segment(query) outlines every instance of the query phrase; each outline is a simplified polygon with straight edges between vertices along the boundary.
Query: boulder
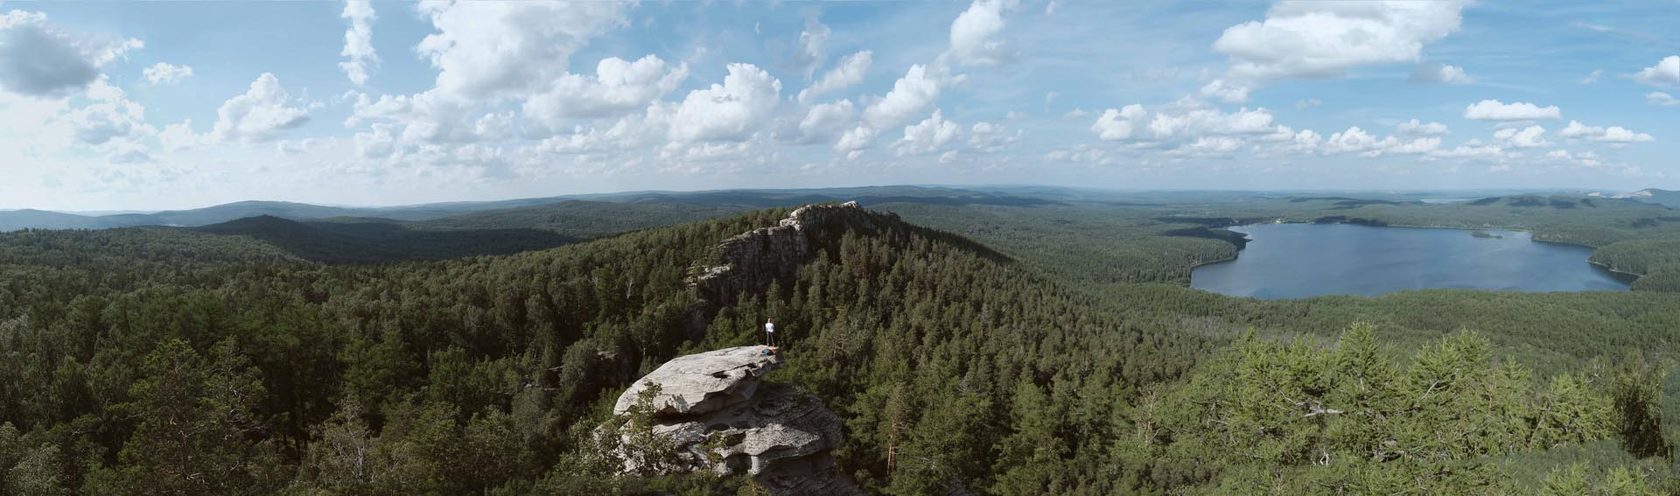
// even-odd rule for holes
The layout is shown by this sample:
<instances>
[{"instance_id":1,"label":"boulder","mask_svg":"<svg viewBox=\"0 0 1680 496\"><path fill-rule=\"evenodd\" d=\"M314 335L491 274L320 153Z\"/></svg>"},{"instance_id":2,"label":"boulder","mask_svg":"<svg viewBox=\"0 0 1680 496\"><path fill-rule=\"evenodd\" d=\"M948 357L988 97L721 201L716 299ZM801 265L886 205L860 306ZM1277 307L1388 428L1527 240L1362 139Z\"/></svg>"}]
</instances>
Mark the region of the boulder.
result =
<instances>
[{"instance_id":1,"label":"boulder","mask_svg":"<svg viewBox=\"0 0 1680 496\"><path fill-rule=\"evenodd\" d=\"M750 474L775 496L836 495L846 496L866 494L838 470L829 452L843 443L842 421L818 399L789 385L763 382L763 375L782 364L780 355L767 353L767 346L747 346L689 355L671 360L638 381L618 399L614 411L618 416L627 413L650 386L657 383L660 393L651 399L654 435L670 441L677 451L673 469L683 471L709 470L721 475ZM625 473L645 472L635 457L625 457ZM668 470L663 463L655 472ZM619 440L633 442L628 435Z\"/></svg>"},{"instance_id":2,"label":"boulder","mask_svg":"<svg viewBox=\"0 0 1680 496\"><path fill-rule=\"evenodd\" d=\"M750 399L764 374L780 365L780 357L763 346L744 346L682 356L667 362L646 376L638 380L617 400L613 411L615 415L623 415L636 404L642 392L651 384L659 384L662 390L651 402L655 417L666 417L710 413Z\"/></svg>"}]
</instances>

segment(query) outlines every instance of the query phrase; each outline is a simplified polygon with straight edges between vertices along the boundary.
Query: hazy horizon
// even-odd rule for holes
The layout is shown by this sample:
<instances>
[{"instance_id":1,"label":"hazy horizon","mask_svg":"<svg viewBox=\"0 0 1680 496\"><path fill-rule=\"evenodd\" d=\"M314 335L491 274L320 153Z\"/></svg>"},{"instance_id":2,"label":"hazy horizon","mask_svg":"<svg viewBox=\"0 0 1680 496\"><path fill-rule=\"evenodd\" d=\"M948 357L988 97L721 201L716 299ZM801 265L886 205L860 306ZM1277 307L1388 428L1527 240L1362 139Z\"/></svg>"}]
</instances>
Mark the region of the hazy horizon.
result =
<instances>
[{"instance_id":1,"label":"hazy horizon","mask_svg":"<svg viewBox=\"0 0 1680 496\"><path fill-rule=\"evenodd\" d=\"M403 205L633 191L820 188L888 184L1026 184L1120 190L1300 191L1680 189L1680 38L1680 7L1666 0L1603 5L1547 2L1514 6L1464 1L1148 3L983 0L959 3L658 3L560 2L4 3L0 15L0 209L83 211L186 209L257 198L327 205Z\"/></svg>"}]
</instances>

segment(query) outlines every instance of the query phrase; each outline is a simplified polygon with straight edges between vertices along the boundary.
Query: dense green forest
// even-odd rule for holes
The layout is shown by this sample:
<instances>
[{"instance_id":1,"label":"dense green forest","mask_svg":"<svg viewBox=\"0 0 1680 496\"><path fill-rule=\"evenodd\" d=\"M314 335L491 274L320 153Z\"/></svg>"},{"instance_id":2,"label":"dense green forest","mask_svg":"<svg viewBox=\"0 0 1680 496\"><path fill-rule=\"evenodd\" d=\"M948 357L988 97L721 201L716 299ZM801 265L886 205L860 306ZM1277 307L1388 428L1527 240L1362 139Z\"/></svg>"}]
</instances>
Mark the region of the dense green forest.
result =
<instances>
[{"instance_id":1,"label":"dense green forest","mask_svg":"<svg viewBox=\"0 0 1680 496\"><path fill-rule=\"evenodd\" d=\"M1192 266L1232 257L1242 242L1220 227L1258 220L1316 221L1331 216L1400 225L1525 228L1542 238L1599 246L1603 263L1653 278L1674 263L1661 239L1674 232L1665 207L1609 200L1515 197L1441 205L1394 199L1213 197L1157 202L1073 195L935 194L925 198L895 189L878 197L906 220L877 215L878 230L813 233L818 256L787 283L747 295L697 324L694 271L715 261L721 239L781 220L789 211L778 207L658 228L742 209L742 197L698 209L658 203L642 221L563 214L565 207L529 207L402 226L403 231L363 231L358 222L257 220L229 229L130 228L94 231L20 231L0 238L0 494L470 494L753 493L752 481L738 478L625 476L592 434L628 383L679 354L751 343L767 317L788 333L787 366L774 377L819 396L845 422L847 441L835 454L843 471L872 492L890 494L1474 493L1635 494L1670 492L1680 383L1665 374L1680 321L1680 294L1658 291L1558 294L1446 291L1274 301L1231 298L1184 288ZM394 233L474 229L530 230L568 239L496 252L447 251L451 244ZM358 258L393 245L406 246L397 257Z\"/></svg>"}]
</instances>

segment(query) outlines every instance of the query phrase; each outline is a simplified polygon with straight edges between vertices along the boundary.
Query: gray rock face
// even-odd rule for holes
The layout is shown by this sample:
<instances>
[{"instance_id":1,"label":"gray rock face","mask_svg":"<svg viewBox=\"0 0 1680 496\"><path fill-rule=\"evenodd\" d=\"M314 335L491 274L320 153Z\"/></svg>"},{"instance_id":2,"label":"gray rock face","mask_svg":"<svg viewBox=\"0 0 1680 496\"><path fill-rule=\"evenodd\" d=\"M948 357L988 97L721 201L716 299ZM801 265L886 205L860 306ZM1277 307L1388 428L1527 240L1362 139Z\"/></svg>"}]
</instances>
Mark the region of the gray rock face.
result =
<instances>
[{"instance_id":1,"label":"gray rock face","mask_svg":"<svg viewBox=\"0 0 1680 496\"><path fill-rule=\"evenodd\" d=\"M838 473L829 452L844 441L840 420L816 398L787 385L762 382L762 375L782 364L778 355L764 355L765 346L746 346L690 355L674 359L638 381L618 399L614 413L622 415L635 405L642 391L657 383L662 391L654 399L654 434L671 441L677 448L682 471L710 470L723 475L746 474L752 476L777 496L831 495L864 495L854 483ZM637 472L643 468L628 460L625 472Z\"/></svg>"},{"instance_id":2,"label":"gray rock face","mask_svg":"<svg viewBox=\"0 0 1680 496\"><path fill-rule=\"evenodd\" d=\"M643 390L655 382L661 386L661 393L652 399L655 416L674 416L709 413L751 398L762 375L782 364L779 355L765 354L764 346L746 346L682 356L668 362L636 382L615 402L614 415L623 415L634 406Z\"/></svg>"},{"instance_id":3,"label":"gray rock face","mask_svg":"<svg viewBox=\"0 0 1680 496\"><path fill-rule=\"evenodd\" d=\"M876 223L871 214L853 201L837 205L806 205L796 209L776 226L757 229L725 239L719 247L724 265L703 268L695 283L718 305L732 305L740 292L761 292L775 282L788 283L797 273L799 266L814 259L816 252L812 246L812 236L823 230L851 227L874 228Z\"/></svg>"}]
</instances>

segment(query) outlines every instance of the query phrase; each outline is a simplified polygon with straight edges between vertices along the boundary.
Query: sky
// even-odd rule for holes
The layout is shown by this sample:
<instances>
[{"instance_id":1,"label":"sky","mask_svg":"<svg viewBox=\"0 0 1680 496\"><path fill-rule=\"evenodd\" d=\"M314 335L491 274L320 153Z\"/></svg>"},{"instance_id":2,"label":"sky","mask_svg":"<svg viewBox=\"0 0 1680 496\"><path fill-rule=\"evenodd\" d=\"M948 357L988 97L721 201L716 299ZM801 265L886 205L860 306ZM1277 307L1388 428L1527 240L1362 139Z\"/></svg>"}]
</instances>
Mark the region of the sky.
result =
<instances>
[{"instance_id":1,"label":"sky","mask_svg":"<svg viewBox=\"0 0 1680 496\"><path fill-rule=\"evenodd\" d=\"M241 200L283 200L338 205L388 205L621 191L927 184L976 185L1037 184L1109 189L1394 190L1495 188L1680 189L1680 23L1680 1L1156 1L978 0L970 2L329 2L0 2L0 208L87 210L190 208Z\"/></svg>"}]
</instances>

